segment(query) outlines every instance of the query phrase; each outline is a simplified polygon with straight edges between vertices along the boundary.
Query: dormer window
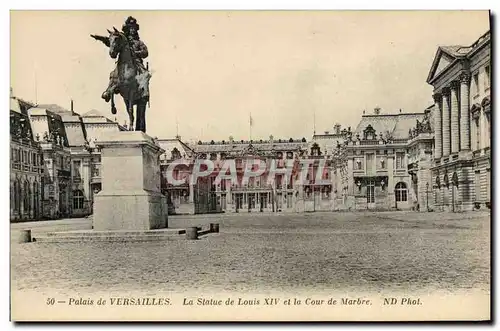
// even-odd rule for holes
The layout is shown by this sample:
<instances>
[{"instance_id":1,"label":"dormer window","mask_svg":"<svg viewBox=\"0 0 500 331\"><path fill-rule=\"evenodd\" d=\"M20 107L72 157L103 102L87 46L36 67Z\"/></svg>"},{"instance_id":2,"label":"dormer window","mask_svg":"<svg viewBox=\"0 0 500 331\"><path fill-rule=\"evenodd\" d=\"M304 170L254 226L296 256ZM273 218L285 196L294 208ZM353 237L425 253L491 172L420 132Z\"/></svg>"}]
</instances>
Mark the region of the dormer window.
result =
<instances>
[{"instance_id":1,"label":"dormer window","mask_svg":"<svg viewBox=\"0 0 500 331\"><path fill-rule=\"evenodd\" d=\"M179 159L181 158L181 154L179 150L175 147L174 148L171 153L171 158L174 160Z\"/></svg>"},{"instance_id":2,"label":"dormer window","mask_svg":"<svg viewBox=\"0 0 500 331\"><path fill-rule=\"evenodd\" d=\"M364 140L375 140L376 138L376 132L371 125L368 125L364 131L363 132L364 136Z\"/></svg>"},{"instance_id":3,"label":"dormer window","mask_svg":"<svg viewBox=\"0 0 500 331\"><path fill-rule=\"evenodd\" d=\"M320 148L317 143L314 143L312 147L311 148L311 155L314 156L320 156L321 154Z\"/></svg>"}]
</instances>

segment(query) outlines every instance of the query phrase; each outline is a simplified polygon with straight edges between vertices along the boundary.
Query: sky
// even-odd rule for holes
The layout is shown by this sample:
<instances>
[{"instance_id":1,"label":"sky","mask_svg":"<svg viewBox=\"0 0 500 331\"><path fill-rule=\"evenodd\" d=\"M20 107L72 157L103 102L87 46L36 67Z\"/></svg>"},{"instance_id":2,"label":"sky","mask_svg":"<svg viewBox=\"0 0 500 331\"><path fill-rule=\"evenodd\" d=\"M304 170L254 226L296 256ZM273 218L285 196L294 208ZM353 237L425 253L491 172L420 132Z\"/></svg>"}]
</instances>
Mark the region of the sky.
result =
<instances>
[{"instance_id":1,"label":"sky","mask_svg":"<svg viewBox=\"0 0 500 331\"><path fill-rule=\"evenodd\" d=\"M90 33L105 35L114 25L119 30L128 15L134 16L140 25L140 36L149 48L149 67L153 73L150 84L150 107L146 113L148 135L173 139L178 133L184 141L236 139L268 139L271 134L276 138L311 138L314 132L332 131L335 123L354 127L364 112L371 113L376 106L382 108L382 113L421 112L432 103L432 87L425 83L438 45L469 45L489 29L489 17L487 11L391 11L165 11L12 11L11 16L11 85L15 96L41 104L54 103L70 109L70 100L74 99L74 110L82 114L95 108L113 120L109 107L100 97L107 86L109 73L115 65L103 44L89 37ZM121 98L115 98L118 109L117 120L122 125L128 118ZM248 125L252 116L253 126Z\"/></svg>"}]
</instances>

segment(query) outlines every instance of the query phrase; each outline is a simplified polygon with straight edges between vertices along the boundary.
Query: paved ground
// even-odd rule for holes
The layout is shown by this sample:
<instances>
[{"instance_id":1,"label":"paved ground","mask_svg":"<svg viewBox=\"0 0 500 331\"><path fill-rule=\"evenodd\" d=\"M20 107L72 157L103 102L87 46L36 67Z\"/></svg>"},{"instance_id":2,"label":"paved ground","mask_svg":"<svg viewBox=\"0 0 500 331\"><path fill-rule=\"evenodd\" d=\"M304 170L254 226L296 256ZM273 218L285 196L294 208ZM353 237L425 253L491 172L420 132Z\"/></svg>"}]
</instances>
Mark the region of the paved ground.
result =
<instances>
[{"instance_id":1,"label":"paved ground","mask_svg":"<svg viewBox=\"0 0 500 331\"><path fill-rule=\"evenodd\" d=\"M490 214L482 212L464 214L383 212L379 213L317 213L272 215L252 214L179 216L169 218L170 227L207 224L216 221L220 222L220 233L208 235L197 241L178 241L139 243L74 243L54 244L32 243L11 245L11 273L13 290L49 292L53 289L60 291L91 293L105 290L120 292L128 289L148 293L155 290L172 291L207 289L234 291L268 291L304 289L375 291L388 290L458 290L477 289L488 293L490 286ZM32 229L34 236L45 232L91 228L91 219L71 219L67 220L11 224L11 234L14 239L20 229Z\"/></svg>"}]
</instances>

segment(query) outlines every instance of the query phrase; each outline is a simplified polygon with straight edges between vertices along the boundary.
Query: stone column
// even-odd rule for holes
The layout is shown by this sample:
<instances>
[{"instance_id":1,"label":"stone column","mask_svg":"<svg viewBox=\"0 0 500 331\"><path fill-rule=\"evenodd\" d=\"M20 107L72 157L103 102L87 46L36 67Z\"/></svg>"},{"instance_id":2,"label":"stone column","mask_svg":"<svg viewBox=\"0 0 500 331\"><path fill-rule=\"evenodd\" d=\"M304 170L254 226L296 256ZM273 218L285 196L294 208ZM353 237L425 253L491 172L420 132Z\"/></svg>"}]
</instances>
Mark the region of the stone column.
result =
<instances>
[{"instance_id":1,"label":"stone column","mask_svg":"<svg viewBox=\"0 0 500 331\"><path fill-rule=\"evenodd\" d=\"M459 107L460 83L457 81L453 81L451 85L451 98L450 102L451 108L451 153L455 154L459 152L460 146L460 138L459 119L460 111Z\"/></svg>"},{"instance_id":2,"label":"stone column","mask_svg":"<svg viewBox=\"0 0 500 331\"><path fill-rule=\"evenodd\" d=\"M442 140L442 103L441 94L437 93L433 95L437 107L435 110L434 118L435 120L435 139L434 156L435 160L439 160L442 156L442 147L443 149Z\"/></svg>"},{"instance_id":3,"label":"stone column","mask_svg":"<svg viewBox=\"0 0 500 331\"><path fill-rule=\"evenodd\" d=\"M442 106L442 124L443 130L442 128L443 138L443 156L446 157L450 155L451 151L451 137L450 114L451 110L450 103L450 88L443 88L442 101L443 99Z\"/></svg>"},{"instance_id":4,"label":"stone column","mask_svg":"<svg viewBox=\"0 0 500 331\"><path fill-rule=\"evenodd\" d=\"M470 106L470 75L467 73L463 73L460 77L460 151L466 151L470 150L471 146L470 127L470 116L469 112Z\"/></svg>"}]
</instances>

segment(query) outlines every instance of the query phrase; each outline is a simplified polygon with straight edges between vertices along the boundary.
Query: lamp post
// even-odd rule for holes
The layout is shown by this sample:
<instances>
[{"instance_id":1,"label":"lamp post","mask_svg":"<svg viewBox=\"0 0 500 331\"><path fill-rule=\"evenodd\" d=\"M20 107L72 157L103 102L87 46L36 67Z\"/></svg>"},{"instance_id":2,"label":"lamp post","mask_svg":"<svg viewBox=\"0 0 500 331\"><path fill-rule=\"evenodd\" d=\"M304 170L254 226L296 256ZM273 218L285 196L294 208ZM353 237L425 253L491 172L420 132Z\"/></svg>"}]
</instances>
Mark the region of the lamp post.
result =
<instances>
[{"instance_id":1,"label":"lamp post","mask_svg":"<svg viewBox=\"0 0 500 331\"><path fill-rule=\"evenodd\" d=\"M429 184L427 181L426 186L426 203L427 211L429 212L428 196L429 190Z\"/></svg>"}]
</instances>

